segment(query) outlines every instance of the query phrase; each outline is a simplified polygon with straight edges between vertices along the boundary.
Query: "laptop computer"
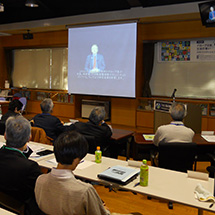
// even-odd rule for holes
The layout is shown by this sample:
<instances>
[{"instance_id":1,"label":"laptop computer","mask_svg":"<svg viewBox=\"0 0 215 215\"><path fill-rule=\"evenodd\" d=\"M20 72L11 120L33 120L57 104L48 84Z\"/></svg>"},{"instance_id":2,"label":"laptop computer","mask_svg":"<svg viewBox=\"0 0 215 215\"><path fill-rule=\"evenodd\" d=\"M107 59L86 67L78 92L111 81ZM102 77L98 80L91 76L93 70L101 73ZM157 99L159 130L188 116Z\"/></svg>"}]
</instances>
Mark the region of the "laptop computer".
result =
<instances>
[{"instance_id":1,"label":"laptop computer","mask_svg":"<svg viewBox=\"0 0 215 215\"><path fill-rule=\"evenodd\" d=\"M101 173L97 175L98 177L98 178L113 182L118 183L124 185L128 184L130 182L136 178L139 174L140 170L138 169L131 168L118 165L111 167Z\"/></svg>"}]
</instances>

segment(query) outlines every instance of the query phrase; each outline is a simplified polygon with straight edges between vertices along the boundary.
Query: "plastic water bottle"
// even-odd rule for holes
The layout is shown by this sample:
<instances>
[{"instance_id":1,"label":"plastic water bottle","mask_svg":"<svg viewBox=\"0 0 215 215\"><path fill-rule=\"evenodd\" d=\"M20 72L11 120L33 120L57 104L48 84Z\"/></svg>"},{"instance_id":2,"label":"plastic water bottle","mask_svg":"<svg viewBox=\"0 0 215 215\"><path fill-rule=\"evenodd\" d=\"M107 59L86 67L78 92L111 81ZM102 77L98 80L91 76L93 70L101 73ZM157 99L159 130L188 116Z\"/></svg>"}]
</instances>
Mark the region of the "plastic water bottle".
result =
<instances>
[{"instance_id":1,"label":"plastic water bottle","mask_svg":"<svg viewBox=\"0 0 215 215\"><path fill-rule=\"evenodd\" d=\"M143 186L148 186L148 175L149 169L147 164L147 160L143 159L145 160L142 161L143 163L140 168L140 185Z\"/></svg>"},{"instance_id":2,"label":"plastic water bottle","mask_svg":"<svg viewBox=\"0 0 215 215\"><path fill-rule=\"evenodd\" d=\"M101 163L102 159L102 153L100 149L100 146L97 146L97 150L95 152L95 162L97 163Z\"/></svg>"}]
</instances>

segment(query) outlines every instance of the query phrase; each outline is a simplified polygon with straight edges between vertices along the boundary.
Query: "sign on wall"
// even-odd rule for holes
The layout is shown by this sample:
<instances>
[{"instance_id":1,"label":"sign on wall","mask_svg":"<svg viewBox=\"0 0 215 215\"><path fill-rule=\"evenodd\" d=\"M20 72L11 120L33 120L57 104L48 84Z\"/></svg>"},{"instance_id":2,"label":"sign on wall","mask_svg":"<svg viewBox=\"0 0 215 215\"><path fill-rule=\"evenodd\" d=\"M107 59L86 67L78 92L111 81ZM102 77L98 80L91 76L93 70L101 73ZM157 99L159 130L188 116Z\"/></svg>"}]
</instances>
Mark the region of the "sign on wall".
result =
<instances>
[{"instance_id":1,"label":"sign on wall","mask_svg":"<svg viewBox=\"0 0 215 215\"><path fill-rule=\"evenodd\" d=\"M159 42L158 45L158 61L161 62L185 62L183 61L192 62L215 61L215 40L201 40L191 41L187 40L185 41L167 41Z\"/></svg>"}]
</instances>

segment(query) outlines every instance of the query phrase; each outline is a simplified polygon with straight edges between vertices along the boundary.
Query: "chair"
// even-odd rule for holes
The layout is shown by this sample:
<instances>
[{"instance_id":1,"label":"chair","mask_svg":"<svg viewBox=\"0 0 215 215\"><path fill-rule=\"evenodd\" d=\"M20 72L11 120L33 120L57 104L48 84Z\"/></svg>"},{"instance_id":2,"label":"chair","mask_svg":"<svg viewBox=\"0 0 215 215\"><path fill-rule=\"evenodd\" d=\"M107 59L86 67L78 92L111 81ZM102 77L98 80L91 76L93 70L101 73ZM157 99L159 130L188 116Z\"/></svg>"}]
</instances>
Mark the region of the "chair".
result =
<instances>
[{"instance_id":1,"label":"chair","mask_svg":"<svg viewBox=\"0 0 215 215\"><path fill-rule=\"evenodd\" d=\"M31 127L31 134L32 138L31 140L35 142L46 144L51 145L53 145L52 140L53 142L53 139L47 136L44 130L44 129L37 127Z\"/></svg>"},{"instance_id":2,"label":"chair","mask_svg":"<svg viewBox=\"0 0 215 215\"><path fill-rule=\"evenodd\" d=\"M94 136L84 135L84 136L86 139L88 143L89 149L88 148L88 153L94 154L96 149L96 144L95 137Z\"/></svg>"},{"instance_id":3,"label":"chair","mask_svg":"<svg viewBox=\"0 0 215 215\"><path fill-rule=\"evenodd\" d=\"M157 146L158 158L158 165L156 166L166 169L168 169L183 172L187 172L187 170L193 170L193 163L194 165L197 149L197 144L192 142L188 143L178 142L169 142L171 143L160 142L158 148ZM152 153L151 158L152 164L154 165L156 164L155 160L157 155L153 154ZM169 202L169 209L173 208L172 202Z\"/></svg>"},{"instance_id":4,"label":"chair","mask_svg":"<svg viewBox=\"0 0 215 215\"><path fill-rule=\"evenodd\" d=\"M0 135L4 135L5 131L5 122L1 121L0 122Z\"/></svg>"},{"instance_id":5,"label":"chair","mask_svg":"<svg viewBox=\"0 0 215 215\"><path fill-rule=\"evenodd\" d=\"M215 153L207 153L207 155L211 164L211 165L206 168L209 173L209 177L214 178L215 174Z\"/></svg>"},{"instance_id":6,"label":"chair","mask_svg":"<svg viewBox=\"0 0 215 215\"><path fill-rule=\"evenodd\" d=\"M21 97L20 99L19 97L19 101L23 104L21 111L23 113L26 109L27 102L27 98L25 97Z\"/></svg>"},{"instance_id":7,"label":"chair","mask_svg":"<svg viewBox=\"0 0 215 215\"><path fill-rule=\"evenodd\" d=\"M24 215L25 213L25 204L22 202L4 193L0 191L0 207L1 207L15 213L20 215Z\"/></svg>"}]
</instances>

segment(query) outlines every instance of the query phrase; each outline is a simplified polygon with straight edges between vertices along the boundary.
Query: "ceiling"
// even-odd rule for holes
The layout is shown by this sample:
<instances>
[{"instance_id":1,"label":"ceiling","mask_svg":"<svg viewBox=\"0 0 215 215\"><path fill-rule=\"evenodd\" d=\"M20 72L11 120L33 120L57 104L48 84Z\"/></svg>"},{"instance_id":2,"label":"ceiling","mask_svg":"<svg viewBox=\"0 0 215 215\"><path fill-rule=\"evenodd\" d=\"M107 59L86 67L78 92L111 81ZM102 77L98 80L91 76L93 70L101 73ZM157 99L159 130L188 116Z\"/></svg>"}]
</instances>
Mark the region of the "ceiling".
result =
<instances>
[{"instance_id":1,"label":"ceiling","mask_svg":"<svg viewBox=\"0 0 215 215\"><path fill-rule=\"evenodd\" d=\"M177 4L181 4L195 2L199 2L199 0L36 0L39 6L35 8L26 7L25 4L26 0L0 0L0 3L3 3L4 7L4 12L0 12L0 26L4 26L10 24L14 24L32 21L44 20L49 19L76 16L76 15L93 14L101 12L122 11L126 10L128 11L132 8L139 7L144 8L149 7L169 5ZM3 32L1 28L2 33Z\"/></svg>"},{"instance_id":2,"label":"ceiling","mask_svg":"<svg viewBox=\"0 0 215 215\"><path fill-rule=\"evenodd\" d=\"M122 10L126 10L132 7L136 7L140 6L145 7L157 6L182 3L197 2L197 0L89 0L44 0L37 0L39 7L35 8L30 8L25 6L26 0L0 0L0 1L4 6L4 12L0 12L0 24L4 24L20 22L28 21L37 20L70 16L93 13L111 11Z\"/></svg>"}]
</instances>

